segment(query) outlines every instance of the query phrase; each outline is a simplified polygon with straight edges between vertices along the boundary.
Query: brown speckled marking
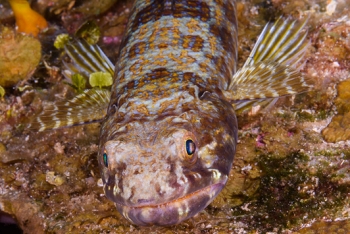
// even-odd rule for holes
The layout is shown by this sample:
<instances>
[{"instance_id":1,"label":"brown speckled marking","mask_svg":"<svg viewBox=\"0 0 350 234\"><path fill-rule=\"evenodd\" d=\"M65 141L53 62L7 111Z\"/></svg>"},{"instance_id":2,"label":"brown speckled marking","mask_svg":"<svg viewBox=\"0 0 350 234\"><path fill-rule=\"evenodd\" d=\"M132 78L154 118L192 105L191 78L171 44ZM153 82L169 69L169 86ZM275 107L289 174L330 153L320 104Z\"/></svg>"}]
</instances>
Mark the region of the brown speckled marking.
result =
<instances>
[{"instance_id":1,"label":"brown speckled marking","mask_svg":"<svg viewBox=\"0 0 350 234\"><path fill-rule=\"evenodd\" d=\"M136 55L140 54L144 54L145 52L145 51L147 44L146 42L138 42L140 43L136 43L130 48L129 53L129 58L132 59L136 57Z\"/></svg>"},{"instance_id":2,"label":"brown speckled marking","mask_svg":"<svg viewBox=\"0 0 350 234\"><path fill-rule=\"evenodd\" d=\"M167 0L163 1L159 0L157 1L152 1L149 5L138 12L135 18L137 21L135 20L132 25L132 29L135 31L139 26L147 23L151 21L158 20L162 17L167 16L172 16L176 18L190 17L193 18L199 18L203 21L207 21L209 18L209 8L205 1L171 1Z\"/></svg>"},{"instance_id":3,"label":"brown speckled marking","mask_svg":"<svg viewBox=\"0 0 350 234\"><path fill-rule=\"evenodd\" d=\"M184 49L188 49L197 52L201 51L203 47L203 43L204 41L200 36L196 36L188 35L190 36L185 36L183 39L183 43L182 45Z\"/></svg>"},{"instance_id":4,"label":"brown speckled marking","mask_svg":"<svg viewBox=\"0 0 350 234\"><path fill-rule=\"evenodd\" d=\"M159 0L149 1L137 0L134 5L122 44L117 64L108 115L102 127L99 157L106 196L117 204L117 208L125 218L138 225L171 225L191 217L207 206L221 190L226 182L232 164L237 138L237 125L233 108L225 99L220 91L227 88L235 71L237 55L237 27L235 9L235 1L163 1ZM186 146L189 139L195 146L195 152L189 155ZM103 157L104 153L108 159L108 166Z\"/></svg>"}]
</instances>

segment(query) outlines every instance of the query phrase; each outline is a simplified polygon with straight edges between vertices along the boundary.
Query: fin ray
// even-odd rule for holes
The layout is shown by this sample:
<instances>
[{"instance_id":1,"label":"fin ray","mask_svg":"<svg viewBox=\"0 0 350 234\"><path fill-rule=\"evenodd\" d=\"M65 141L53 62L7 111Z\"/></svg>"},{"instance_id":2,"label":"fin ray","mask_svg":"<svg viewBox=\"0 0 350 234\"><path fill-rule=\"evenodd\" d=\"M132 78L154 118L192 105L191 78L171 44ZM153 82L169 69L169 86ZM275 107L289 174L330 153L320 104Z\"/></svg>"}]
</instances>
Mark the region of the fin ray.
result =
<instances>
[{"instance_id":1,"label":"fin ray","mask_svg":"<svg viewBox=\"0 0 350 234\"><path fill-rule=\"evenodd\" d=\"M226 97L235 102L239 100L251 100L265 98L273 98L287 95L291 95L307 91L311 88L311 83L306 79L296 70L278 63L273 62L269 63L261 62L250 66L244 67L238 71L235 75L237 78L236 87L230 90L224 92Z\"/></svg>"},{"instance_id":2,"label":"fin ray","mask_svg":"<svg viewBox=\"0 0 350 234\"><path fill-rule=\"evenodd\" d=\"M296 21L284 20L280 18L274 23L269 23L265 26L256 43L251 53L244 66L251 65L258 62L263 61L272 60L276 62L285 63L289 64L294 61L291 56L288 57L292 60L284 59L282 58L287 57L285 53L289 51L292 53L286 53L292 55L296 54L298 50L303 50L308 43L305 39L308 31L303 31L308 19L298 23ZM301 45L305 43L302 47Z\"/></svg>"},{"instance_id":3,"label":"fin ray","mask_svg":"<svg viewBox=\"0 0 350 234\"><path fill-rule=\"evenodd\" d=\"M69 78L73 74L78 72L82 74L87 79L91 73L100 72L109 72L113 77L114 73L114 66L112 63L100 48L96 45L91 45L83 40L78 40L73 43L67 44L65 47L65 51L71 59L72 63L65 63L65 66L68 71L64 71L64 75Z\"/></svg>"},{"instance_id":4,"label":"fin ray","mask_svg":"<svg viewBox=\"0 0 350 234\"><path fill-rule=\"evenodd\" d=\"M308 32L304 29L308 19L298 22L280 18L274 23L269 23L265 26L256 43L250 55L242 68L235 73L227 90L223 92L226 98L235 106L236 110L241 110L246 109L260 103L264 103L264 106L272 102L277 98L282 96L295 94L308 91L313 87L311 81L303 76L298 70L298 64L304 55L309 44L306 38Z\"/></svg>"},{"instance_id":5,"label":"fin ray","mask_svg":"<svg viewBox=\"0 0 350 234\"><path fill-rule=\"evenodd\" d=\"M37 116L34 119L28 126L29 129L34 130L42 131L50 129L54 129L96 122L102 121L105 117L107 113L107 110L110 99L110 91L103 89L89 89L78 95L72 99L67 101L63 101L49 107Z\"/></svg>"}]
</instances>

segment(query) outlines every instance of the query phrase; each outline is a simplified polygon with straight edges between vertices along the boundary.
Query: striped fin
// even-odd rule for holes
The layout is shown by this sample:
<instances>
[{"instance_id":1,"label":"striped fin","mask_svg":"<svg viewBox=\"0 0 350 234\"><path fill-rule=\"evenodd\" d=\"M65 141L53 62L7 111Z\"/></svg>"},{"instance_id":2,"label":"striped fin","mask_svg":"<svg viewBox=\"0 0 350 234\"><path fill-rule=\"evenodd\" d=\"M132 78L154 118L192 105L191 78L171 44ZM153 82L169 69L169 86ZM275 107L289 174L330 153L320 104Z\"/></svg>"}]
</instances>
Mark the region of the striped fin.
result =
<instances>
[{"instance_id":1,"label":"striped fin","mask_svg":"<svg viewBox=\"0 0 350 234\"><path fill-rule=\"evenodd\" d=\"M67 70L63 71L63 73L67 78L71 78L72 74L79 73L87 79L91 73L100 72L107 72L113 75L114 73L114 66L107 56L103 52L97 45L89 45L86 41L82 40L77 40L73 43L69 43L65 46L65 50L66 54L70 57L71 63L64 63Z\"/></svg>"},{"instance_id":2,"label":"striped fin","mask_svg":"<svg viewBox=\"0 0 350 234\"><path fill-rule=\"evenodd\" d=\"M249 57L244 65L233 77L228 90L224 91L224 94L235 106L236 111L241 112L254 105L263 103L267 105L276 98L287 95L291 95L308 91L313 87L310 80L304 77L298 70L297 64L304 55L309 44L306 39L307 31L304 30L307 20L300 22L285 20L279 18L276 22L267 24L258 39ZM267 102L262 102L261 99L271 99ZM256 100L255 104L252 100Z\"/></svg>"},{"instance_id":3,"label":"striped fin","mask_svg":"<svg viewBox=\"0 0 350 234\"><path fill-rule=\"evenodd\" d=\"M285 20L281 17L274 23L269 23L265 26L256 43L250 55L245 63L243 67L251 66L261 61L274 61L284 65L288 65L292 67L296 65L303 56L306 50L310 43L306 40L307 32L304 28L308 20L308 18L301 22Z\"/></svg>"},{"instance_id":4,"label":"striped fin","mask_svg":"<svg viewBox=\"0 0 350 234\"><path fill-rule=\"evenodd\" d=\"M250 112L251 110L252 115L256 115L254 114L260 112L265 112L267 111L277 102L278 98L275 98L271 99L266 99L248 100L238 101L234 103L235 110L236 114L240 114ZM259 107L255 110L253 108L255 107Z\"/></svg>"},{"instance_id":5,"label":"striped fin","mask_svg":"<svg viewBox=\"0 0 350 234\"><path fill-rule=\"evenodd\" d=\"M107 110L110 99L110 91L103 89L89 89L78 95L69 101L61 102L51 106L38 115L34 119L27 127L32 130L42 131L50 129L55 129L65 127L78 125L85 124L102 121L105 117L107 113Z\"/></svg>"},{"instance_id":6,"label":"striped fin","mask_svg":"<svg viewBox=\"0 0 350 234\"><path fill-rule=\"evenodd\" d=\"M300 72L293 68L274 62L267 63L263 62L259 62L259 63L240 69L235 75L239 77L244 77L244 79L239 79L233 92L230 90L227 95L230 96L230 100L238 101L239 100L249 100L271 98L295 94L308 91L311 86L310 82L302 76Z\"/></svg>"}]
</instances>

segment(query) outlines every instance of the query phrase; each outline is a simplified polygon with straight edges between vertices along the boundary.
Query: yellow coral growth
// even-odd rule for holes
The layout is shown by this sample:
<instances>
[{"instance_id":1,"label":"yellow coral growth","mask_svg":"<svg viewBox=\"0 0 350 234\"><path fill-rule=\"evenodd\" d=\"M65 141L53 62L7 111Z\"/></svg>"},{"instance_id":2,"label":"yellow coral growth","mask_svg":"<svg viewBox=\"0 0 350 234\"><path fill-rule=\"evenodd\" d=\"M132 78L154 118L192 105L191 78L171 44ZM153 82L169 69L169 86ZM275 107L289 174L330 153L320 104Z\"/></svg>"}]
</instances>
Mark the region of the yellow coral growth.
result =
<instances>
[{"instance_id":1,"label":"yellow coral growth","mask_svg":"<svg viewBox=\"0 0 350 234\"><path fill-rule=\"evenodd\" d=\"M48 24L44 17L32 10L29 4L26 0L9 0L9 2L14 13L16 19L17 31L20 32L33 35L33 36L37 36L39 32L43 29L47 28Z\"/></svg>"},{"instance_id":2,"label":"yellow coral growth","mask_svg":"<svg viewBox=\"0 0 350 234\"><path fill-rule=\"evenodd\" d=\"M338 86L338 96L335 102L337 107L338 115L334 116L331 123L322 132L323 136L327 142L333 142L350 140L350 79L341 82Z\"/></svg>"}]
</instances>

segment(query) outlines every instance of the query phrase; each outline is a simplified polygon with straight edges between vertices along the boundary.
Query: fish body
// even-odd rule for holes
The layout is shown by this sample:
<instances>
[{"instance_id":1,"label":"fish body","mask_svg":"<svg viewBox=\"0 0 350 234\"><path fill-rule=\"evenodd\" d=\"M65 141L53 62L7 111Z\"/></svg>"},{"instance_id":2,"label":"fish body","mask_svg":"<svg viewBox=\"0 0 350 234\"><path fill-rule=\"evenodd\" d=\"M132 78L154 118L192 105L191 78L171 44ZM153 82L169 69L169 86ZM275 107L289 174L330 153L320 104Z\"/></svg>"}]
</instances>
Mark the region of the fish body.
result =
<instances>
[{"instance_id":1,"label":"fish body","mask_svg":"<svg viewBox=\"0 0 350 234\"><path fill-rule=\"evenodd\" d=\"M58 104L38 116L31 124L32 129L44 130L98 121L102 121L98 154L98 159L106 196L115 203L120 213L131 222L138 225L174 225L193 216L205 208L216 197L226 184L233 161L236 149L238 128L235 113L256 103L264 105L281 96L308 91L313 86L298 71L296 65L305 52L307 46L306 33L303 29L306 21L299 23L281 19L266 26L245 65L236 73L237 51L237 26L235 1L183 1L137 0L134 4L115 68L97 46L90 45L85 42L73 43L66 46L66 51L72 60L72 64L66 64L70 73L78 72L87 75L95 71L114 72L114 80L111 91L96 89L88 90L67 102Z\"/></svg>"},{"instance_id":2,"label":"fish body","mask_svg":"<svg viewBox=\"0 0 350 234\"><path fill-rule=\"evenodd\" d=\"M212 201L225 185L231 168L236 148L237 136L237 123L233 107L223 96L220 90L226 90L234 73L237 59L237 25L234 1L136 1L126 31L116 66L114 82L106 121L102 123L99 154L99 160L106 196L116 203L117 209L130 221L139 225L169 225L178 223L192 216L202 210Z\"/></svg>"}]
</instances>

